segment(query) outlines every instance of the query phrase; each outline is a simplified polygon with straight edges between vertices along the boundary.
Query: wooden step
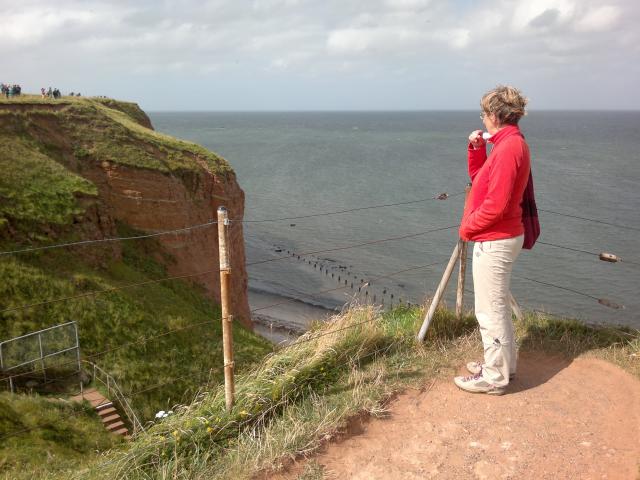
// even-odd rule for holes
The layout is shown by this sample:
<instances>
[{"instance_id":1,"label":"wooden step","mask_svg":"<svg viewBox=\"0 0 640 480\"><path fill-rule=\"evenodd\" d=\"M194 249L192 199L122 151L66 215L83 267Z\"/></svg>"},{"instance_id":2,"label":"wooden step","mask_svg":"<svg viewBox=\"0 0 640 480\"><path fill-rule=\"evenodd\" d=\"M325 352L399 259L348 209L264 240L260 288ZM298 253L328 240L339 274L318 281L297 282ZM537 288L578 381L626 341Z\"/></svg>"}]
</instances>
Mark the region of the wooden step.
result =
<instances>
[{"instance_id":1,"label":"wooden step","mask_svg":"<svg viewBox=\"0 0 640 480\"><path fill-rule=\"evenodd\" d=\"M94 388L83 390L82 394L71 397L71 400L81 402L85 400L89 402L96 411L100 417L105 429L114 434L122 436L127 440L131 439L128 428L125 425L115 407L111 401L103 396L99 391Z\"/></svg>"},{"instance_id":2,"label":"wooden step","mask_svg":"<svg viewBox=\"0 0 640 480\"><path fill-rule=\"evenodd\" d=\"M112 402L107 400L106 402L101 403L98 405L94 405L95 410L99 413L103 410L109 408L113 408L113 404Z\"/></svg>"},{"instance_id":3,"label":"wooden step","mask_svg":"<svg viewBox=\"0 0 640 480\"><path fill-rule=\"evenodd\" d=\"M94 388L89 389L85 390L81 394L71 397L71 400L74 401L82 402L85 400L89 402L94 408L103 405L101 404L109 403L109 400L104 397L99 391Z\"/></svg>"},{"instance_id":4,"label":"wooden step","mask_svg":"<svg viewBox=\"0 0 640 480\"><path fill-rule=\"evenodd\" d=\"M103 408L99 410L98 411L99 416L103 418L110 415L114 413L117 413L116 409L112 406L111 407L105 408Z\"/></svg>"},{"instance_id":5,"label":"wooden step","mask_svg":"<svg viewBox=\"0 0 640 480\"><path fill-rule=\"evenodd\" d=\"M106 429L112 432L122 427L124 427L124 422L120 421L118 421L107 425L105 425Z\"/></svg>"},{"instance_id":6,"label":"wooden step","mask_svg":"<svg viewBox=\"0 0 640 480\"><path fill-rule=\"evenodd\" d=\"M108 424L112 422L121 420L121 418L119 414L115 413L115 414L107 416L102 418L102 422L106 424Z\"/></svg>"}]
</instances>

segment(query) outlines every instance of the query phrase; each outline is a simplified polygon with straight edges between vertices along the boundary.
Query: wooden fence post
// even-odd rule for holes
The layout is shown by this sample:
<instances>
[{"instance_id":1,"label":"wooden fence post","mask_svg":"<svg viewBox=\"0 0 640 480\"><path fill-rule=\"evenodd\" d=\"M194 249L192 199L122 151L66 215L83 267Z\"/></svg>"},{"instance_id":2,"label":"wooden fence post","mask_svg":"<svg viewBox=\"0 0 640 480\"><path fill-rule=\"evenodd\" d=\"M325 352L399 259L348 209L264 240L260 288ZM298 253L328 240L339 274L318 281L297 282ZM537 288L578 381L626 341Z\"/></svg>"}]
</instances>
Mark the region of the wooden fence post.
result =
<instances>
[{"instance_id":1,"label":"wooden fence post","mask_svg":"<svg viewBox=\"0 0 640 480\"><path fill-rule=\"evenodd\" d=\"M445 291L450 278L456 263L459 258L460 246L463 241L459 240L455 247L440 283L437 289L428 311L418 334L417 338L420 342L424 341L427 330L443 295Z\"/></svg>"},{"instance_id":2,"label":"wooden fence post","mask_svg":"<svg viewBox=\"0 0 640 480\"><path fill-rule=\"evenodd\" d=\"M230 292L231 268L229 258L229 252L227 242L227 235L229 223L227 209L222 206L217 209L218 227L218 239L220 271L220 293L222 317L223 350L224 358L225 400L227 411L231 410L234 404L235 398L233 340L233 332L232 327L233 317L230 310Z\"/></svg>"},{"instance_id":3,"label":"wooden fence post","mask_svg":"<svg viewBox=\"0 0 640 480\"><path fill-rule=\"evenodd\" d=\"M458 320L462 320L464 296L465 282L467 258L468 242L463 241L460 250L458 279L456 301L456 309L455 313ZM465 188L465 199L464 208L466 211L466 204L472 186L468 185Z\"/></svg>"},{"instance_id":4,"label":"wooden fence post","mask_svg":"<svg viewBox=\"0 0 640 480\"><path fill-rule=\"evenodd\" d=\"M462 320L463 309L466 269L467 259L468 242L464 241L461 241L461 244L459 256L459 266L457 287L456 304L456 309L455 313L458 320Z\"/></svg>"},{"instance_id":5,"label":"wooden fence post","mask_svg":"<svg viewBox=\"0 0 640 480\"><path fill-rule=\"evenodd\" d=\"M522 321L524 317L522 311L519 306L512 294L510 294L510 304L512 308L512 310L518 321Z\"/></svg>"}]
</instances>

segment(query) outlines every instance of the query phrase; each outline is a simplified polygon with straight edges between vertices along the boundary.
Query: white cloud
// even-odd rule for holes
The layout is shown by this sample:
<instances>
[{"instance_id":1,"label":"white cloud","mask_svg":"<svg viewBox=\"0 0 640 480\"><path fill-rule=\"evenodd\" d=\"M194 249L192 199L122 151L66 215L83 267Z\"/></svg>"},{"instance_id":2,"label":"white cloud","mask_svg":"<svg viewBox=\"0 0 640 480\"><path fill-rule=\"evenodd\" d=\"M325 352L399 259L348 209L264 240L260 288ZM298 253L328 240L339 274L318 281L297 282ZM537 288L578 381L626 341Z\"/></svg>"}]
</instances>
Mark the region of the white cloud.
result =
<instances>
[{"instance_id":1,"label":"white cloud","mask_svg":"<svg viewBox=\"0 0 640 480\"><path fill-rule=\"evenodd\" d=\"M447 43L452 47L456 49L461 49L465 48L469 45L471 38L471 32L469 29L461 28L456 28L443 32L442 36L446 39Z\"/></svg>"},{"instance_id":2,"label":"white cloud","mask_svg":"<svg viewBox=\"0 0 640 480\"><path fill-rule=\"evenodd\" d=\"M26 46L35 44L52 33L69 27L88 25L96 23L98 15L92 11L58 10L44 8L41 10L27 13L25 12L10 14L4 13L0 16L0 41L4 41Z\"/></svg>"},{"instance_id":3,"label":"white cloud","mask_svg":"<svg viewBox=\"0 0 640 480\"><path fill-rule=\"evenodd\" d=\"M335 53L361 53L371 48L374 42L375 31L372 29L352 29L346 29L336 30L329 33L327 44L329 51Z\"/></svg>"},{"instance_id":4,"label":"white cloud","mask_svg":"<svg viewBox=\"0 0 640 480\"><path fill-rule=\"evenodd\" d=\"M271 79L294 79L300 86L311 79L384 78L390 72L402 72L397 78L424 78L437 70L444 86L450 78L472 83L482 81L497 83L514 71L557 72L553 77L572 77L578 83L591 74L593 63L613 72L631 71L629 79L638 77L631 64L640 64L640 2L633 0L488 0L479 1L405 0L185 0L175 2L148 0L58 0L54 10L46 0L22 0L20 8L7 6L0 16L0 42L4 51L0 58L0 72L9 71L12 79L36 77L70 78L69 83L82 85L83 94L107 74L124 83L138 77L168 76L188 81L190 72L219 81L257 81L262 89ZM533 77L522 74L525 81Z\"/></svg>"},{"instance_id":5,"label":"white cloud","mask_svg":"<svg viewBox=\"0 0 640 480\"><path fill-rule=\"evenodd\" d=\"M566 23L571 19L576 7L573 1L567 0L538 0L534 1L522 0L518 2L513 14L511 27L513 32L518 33L523 33L535 28L535 23L546 16L550 19L552 16L555 23L559 25Z\"/></svg>"},{"instance_id":6,"label":"white cloud","mask_svg":"<svg viewBox=\"0 0 640 480\"><path fill-rule=\"evenodd\" d=\"M619 7L611 5L603 5L587 12L576 24L576 30L582 32L600 32L612 29L616 24L622 13Z\"/></svg>"},{"instance_id":7,"label":"white cloud","mask_svg":"<svg viewBox=\"0 0 640 480\"><path fill-rule=\"evenodd\" d=\"M365 28L353 28L331 31L328 36L327 45L329 52L336 54L380 54L413 52L418 48L425 45L429 39L428 32L401 26L391 26L389 27Z\"/></svg>"},{"instance_id":8,"label":"white cloud","mask_svg":"<svg viewBox=\"0 0 640 480\"><path fill-rule=\"evenodd\" d=\"M430 4L430 0L385 0L383 4L393 9L402 10L419 10L425 8Z\"/></svg>"}]
</instances>

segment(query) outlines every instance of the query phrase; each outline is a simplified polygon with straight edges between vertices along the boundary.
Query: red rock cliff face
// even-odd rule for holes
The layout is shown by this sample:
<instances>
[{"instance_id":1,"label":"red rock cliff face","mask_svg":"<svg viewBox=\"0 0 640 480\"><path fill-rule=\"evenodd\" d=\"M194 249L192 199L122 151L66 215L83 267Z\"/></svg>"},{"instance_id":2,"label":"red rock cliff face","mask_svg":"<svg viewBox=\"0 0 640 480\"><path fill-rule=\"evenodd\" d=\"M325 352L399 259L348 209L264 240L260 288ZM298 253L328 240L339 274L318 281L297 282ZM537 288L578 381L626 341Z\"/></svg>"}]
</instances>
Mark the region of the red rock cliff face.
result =
<instances>
[{"instance_id":1,"label":"red rock cliff face","mask_svg":"<svg viewBox=\"0 0 640 480\"><path fill-rule=\"evenodd\" d=\"M2 109L30 116L26 132L56 154L59 161L71 170L93 182L98 188L100 200L93 215L86 215L82 221L91 223L91 228L82 228L93 238L116 236L115 225L117 220L143 232L153 233L216 221L218 206L226 206L231 220L242 220L244 213L244 193L236 181L235 174L222 159L217 173L211 159L213 154L156 136L114 124L108 116L99 116L100 110L75 110L67 105L4 105ZM167 255L159 254L155 257L166 265L169 275L187 275L207 271L211 272L186 280L202 285L210 297L220 304L220 287L217 224L154 237ZM235 222L230 225L228 239L232 271L232 313L237 321L252 329L247 294L247 279L242 222ZM124 104L117 108L145 128L152 128L148 118L135 104ZM117 144L142 157L141 166L121 161L122 155L116 146L106 154L100 148ZM163 167L171 156L179 156L183 166L168 168ZM113 244L113 256L119 257L121 253L118 244ZM84 122L85 130L74 126L74 122ZM153 168L154 159L163 168ZM0 117L0 126L8 122ZM111 153L112 159L104 158Z\"/></svg>"},{"instance_id":2,"label":"red rock cliff face","mask_svg":"<svg viewBox=\"0 0 640 480\"><path fill-rule=\"evenodd\" d=\"M242 219L244 214L244 193L236 182L234 174L227 174L222 178L204 171L199 174L192 174L192 183L158 172L132 168L103 161L100 167L84 174L98 186L100 195L108 204L110 216L144 232L180 229L190 225L200 225L217 219L217 208L224 205L228 210L230 219ZM157 241L176 260L167 264L169 275L185 275L211 270L215 271L190 280L204 286L210 296L220 303L220 287L217 225L208 226L156 237ZM247 327L252 328L248 304L243 232L241 223L233 223L229 228L229 240L232 269L232 311L235 318Z\"/></svg>"}]
</instances>

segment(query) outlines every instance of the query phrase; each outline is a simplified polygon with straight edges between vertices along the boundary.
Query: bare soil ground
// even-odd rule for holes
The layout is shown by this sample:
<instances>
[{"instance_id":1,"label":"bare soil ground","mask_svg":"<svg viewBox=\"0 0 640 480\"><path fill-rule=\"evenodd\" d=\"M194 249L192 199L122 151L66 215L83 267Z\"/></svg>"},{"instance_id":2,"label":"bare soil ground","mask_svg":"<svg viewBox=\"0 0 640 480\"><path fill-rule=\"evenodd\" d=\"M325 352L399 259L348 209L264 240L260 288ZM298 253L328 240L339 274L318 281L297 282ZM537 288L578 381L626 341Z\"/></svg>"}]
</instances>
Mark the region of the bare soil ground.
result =
<instances>
[{"instance_id":1,"label":"bare soil ground","mask_svg":"<svg viewBox=\"0 0 640 480\"><path fill-rule=\"evenodd\" d=\"M401 395L390 404L388 417L361 422L340 440L328 443L313 459L302 459L291 465L285 472L268 476L271 480L292 480L300 477L307 462L311 460L323 466L325 478L348 479L518 479L639 479L640 445L640 381L612 364L598 359L566 359L524 352L521 356L517 376L503 397L466 393L456 388L452 381L440 379L420 391L411 390Z\"/></svg>"}]
</instances>

